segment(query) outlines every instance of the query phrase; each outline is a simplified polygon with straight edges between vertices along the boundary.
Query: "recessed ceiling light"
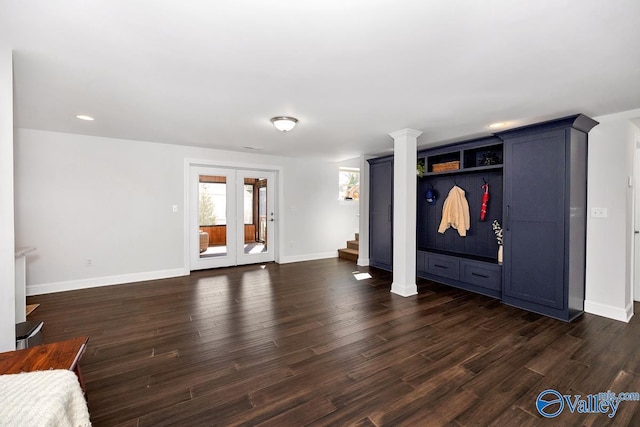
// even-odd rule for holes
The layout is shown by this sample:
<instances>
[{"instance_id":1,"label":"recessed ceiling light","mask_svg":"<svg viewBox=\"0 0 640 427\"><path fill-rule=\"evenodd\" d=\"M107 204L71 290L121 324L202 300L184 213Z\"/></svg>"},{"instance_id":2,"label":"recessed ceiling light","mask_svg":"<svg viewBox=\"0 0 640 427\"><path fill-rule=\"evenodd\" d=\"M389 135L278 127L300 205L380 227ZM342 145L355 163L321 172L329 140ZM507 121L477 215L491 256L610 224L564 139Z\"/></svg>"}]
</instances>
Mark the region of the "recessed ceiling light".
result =
<instances>
[{"instance_id":1,"label":"recessed ceiling light","mask_svg":"<svg viewBox=\"0 0 640 427\"><path fill-rule=\"evenodd\" d=\"M92 117L87 115L79 114L75 117L81 120L89 121L93 121L95 119Z\"/></svg>"},{"instance_id":2,"label":"recessed ceiling light","mask_svg":"<svg viewBox=\"0 0 640 427\"><path fill-rule=\"evenodd\" d=\"M488 127L494 129L498 128L502 128L502 127L506 126L506 123L502 122L498 122L490 124L489 123Z\"/></svg>"}]
</instances>

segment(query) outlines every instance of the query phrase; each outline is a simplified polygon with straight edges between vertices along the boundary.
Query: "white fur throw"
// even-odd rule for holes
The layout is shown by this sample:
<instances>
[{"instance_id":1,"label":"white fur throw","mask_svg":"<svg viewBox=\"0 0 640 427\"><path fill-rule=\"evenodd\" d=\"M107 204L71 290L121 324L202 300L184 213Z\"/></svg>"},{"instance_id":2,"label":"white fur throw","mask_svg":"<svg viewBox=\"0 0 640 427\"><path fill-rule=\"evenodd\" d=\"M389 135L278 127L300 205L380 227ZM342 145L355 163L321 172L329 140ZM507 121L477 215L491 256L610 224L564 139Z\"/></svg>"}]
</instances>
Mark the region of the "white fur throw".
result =
<instances>
[{"instance_id":1,"label":"white fur throw","mask_svg":"<svg viewBox=\"0 0 640 427\"><path fill-rule=\"evenodd\" d=\"M64 370L49 370L15 374L0 375L0 426L19 426L24 427L33 426L43 427L47 426L58 427L84 427L91 426L87 405L77 377L72 371Z\"/></svg>"}]
</instances>

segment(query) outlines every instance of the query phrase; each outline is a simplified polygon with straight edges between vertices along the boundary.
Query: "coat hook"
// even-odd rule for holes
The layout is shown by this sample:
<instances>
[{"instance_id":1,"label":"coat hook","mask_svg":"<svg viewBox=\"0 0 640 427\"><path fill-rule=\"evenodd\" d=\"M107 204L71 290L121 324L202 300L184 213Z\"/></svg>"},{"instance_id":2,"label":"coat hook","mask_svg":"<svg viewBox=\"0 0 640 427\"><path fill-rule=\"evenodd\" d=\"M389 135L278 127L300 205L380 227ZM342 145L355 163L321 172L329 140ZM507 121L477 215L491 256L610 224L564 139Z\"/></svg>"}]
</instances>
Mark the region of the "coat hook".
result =
<instances>
[{"instance_id":1,"label":"coat hook","mask_svg":"<svg viewBox=\"0 0 640 427\"><path fill-rule=\"evenodd\" d=\"M487 180L483 177L482 179L483 179L484 184L488 184Z\"/></svg>"}]
</instances>

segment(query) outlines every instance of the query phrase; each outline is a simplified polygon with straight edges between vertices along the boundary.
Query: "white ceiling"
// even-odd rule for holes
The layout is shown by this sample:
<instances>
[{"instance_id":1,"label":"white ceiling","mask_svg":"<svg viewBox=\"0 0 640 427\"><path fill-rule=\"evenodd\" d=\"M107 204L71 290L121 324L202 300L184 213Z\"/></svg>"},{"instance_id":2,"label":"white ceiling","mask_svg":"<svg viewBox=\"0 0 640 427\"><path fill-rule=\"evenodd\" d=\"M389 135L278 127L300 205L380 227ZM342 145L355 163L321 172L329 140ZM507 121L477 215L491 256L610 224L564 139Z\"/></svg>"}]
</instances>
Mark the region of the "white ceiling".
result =
<instances>
[{"instance_id":1,"label":"white ceiling","mask_svg":"<svg viewBox=\"0 0 640 427\"><path fill-rule=\"evenodd\" d=\"M268 154L336 160L388 151L393 145L388 133L408 127L425 132L418 140L421 146L489 134L488 123L505 120L511 127L579 112L593 116L640 108L640 0L392 0L220 0L216 1L120 0L0 0L0 39L14 49L15 121L17 127L244 151L248 145ZM291 133L276 132L268 119L277 115L293 115L301 121ZM74 117L80 113L95 116L95 122L83 122Z\"/></svg>"}]
</instances>

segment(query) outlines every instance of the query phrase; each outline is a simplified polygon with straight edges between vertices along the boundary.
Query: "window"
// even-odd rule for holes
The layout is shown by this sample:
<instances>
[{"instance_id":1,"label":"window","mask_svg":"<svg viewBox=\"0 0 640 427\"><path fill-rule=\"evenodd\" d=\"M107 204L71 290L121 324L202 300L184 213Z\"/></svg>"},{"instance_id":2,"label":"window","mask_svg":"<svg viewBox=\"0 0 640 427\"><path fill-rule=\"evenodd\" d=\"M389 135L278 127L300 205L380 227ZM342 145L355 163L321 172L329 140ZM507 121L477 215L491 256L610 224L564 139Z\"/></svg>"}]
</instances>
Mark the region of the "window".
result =
<instances>
[{"instance_id":1,"label":"window","mask_svg":"<svg viewBox=\"0 0 640 427\"><path fill-rule=\"evenodd\" d=\"M226 225L226 183L204 182L199 182L199 225L203 226Z\"/></svg>"},{"instance_id":2,"label":"window","mask_svg":"<svg viewBox=\"0 0 640 427\"><path fill-rule=\"evenodd\" d=\"M339 167L339 200L359 200L359 178L360 176L358 168L353 168Z\"/></svg>"},{"instance_id":3,"label":"window","mask_svg":"<svg viewBox=\"0 0 640 427\"><path fill-rule=\"evenodd\" d=\"M246 184L245 182L244 187L244 224L247 225L254 224L253 216L254 212L254 188L253 184Z\"/></svg>"}]
</instances>

